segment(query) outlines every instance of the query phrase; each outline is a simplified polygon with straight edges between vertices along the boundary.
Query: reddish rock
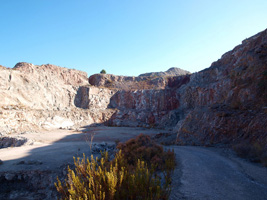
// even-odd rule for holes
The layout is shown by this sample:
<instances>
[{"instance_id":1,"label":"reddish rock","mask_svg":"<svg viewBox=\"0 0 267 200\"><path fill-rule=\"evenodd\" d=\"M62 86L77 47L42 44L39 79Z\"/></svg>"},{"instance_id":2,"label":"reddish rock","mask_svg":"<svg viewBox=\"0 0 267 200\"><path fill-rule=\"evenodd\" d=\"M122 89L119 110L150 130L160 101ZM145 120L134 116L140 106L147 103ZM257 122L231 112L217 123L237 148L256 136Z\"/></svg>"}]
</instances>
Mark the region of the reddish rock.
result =
<instances>
[{"instance_id":1,"label":"reddish rock","mask_svg":"<svg viewBox=\"0 0 267 200\"><path fill-rule=\"evenodd\" d=\"M211 67L200 72L191 75L190 82L177 90L180 95L181 112L185 113L184 119L180 120L175 129L177 132L177 140L179 143L198 144L229 143L234 143L244 140L252 141L267 144L267 119L266 114L267 98L267 30L266 30L242 42L242 44L236 47L222 56L222 58L212 64Z\"/></svg>"},{"instance_id":2,"label":"reddish rock","mask_svg":"<svg viewBox=\"0 0 267 200\"><path fill-rule=\"evenodd\" d=\"M167 80L167 86L170 88L176 88L176 89L180 87L185 84L187 84L190 80L190 75L185 75L183 76L178 76L168 77Z\"/></svg>"},{"instance_id":3,"label":"reddish rock","mask_svg":"<svg viewBox=\"0 0 267 200\"><path fill-rule=\"evenodd\" d=\"M115 95L111 97L109 108L115 108L119 110L107 124L113 125L122 126L149 126L153 124L153 126L163 126L170 122L168 116L170 112L179 108L179 103L178 98L174 90L138 90L134 91L117 91Z\"/></svg>"}]
</instances>

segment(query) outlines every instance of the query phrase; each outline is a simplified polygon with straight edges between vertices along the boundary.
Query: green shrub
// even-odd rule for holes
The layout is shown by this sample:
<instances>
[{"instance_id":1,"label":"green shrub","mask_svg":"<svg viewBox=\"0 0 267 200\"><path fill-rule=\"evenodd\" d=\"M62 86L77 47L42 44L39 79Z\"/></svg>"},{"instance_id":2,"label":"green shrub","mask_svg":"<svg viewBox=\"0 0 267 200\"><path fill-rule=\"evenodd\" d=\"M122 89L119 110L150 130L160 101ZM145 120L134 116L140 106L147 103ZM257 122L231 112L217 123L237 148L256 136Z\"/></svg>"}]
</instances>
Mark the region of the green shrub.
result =
<instances>
[{"instance_id":1,"label":"green shrub","mask_svg":"<svg viewBox=\"0 0 267 200\"><path fill-rule=\"evenodd\" d=\"M155 167L150 167L154 161L150 161L148 154L145 158L148 162L141 160L136 157L132 160L130 159L126 159L126 155L124 149L118 151L113 160L109 161L108 154L107 152L103 153L101 159L94 159L93 154L90 161L84 157L82 159L78 158L74 158L75 170L68 169L68 173L67 178L63 184L59 179L55 185L57 190L61 195L61 199L95 199L99 200L104 199L113 200L126 199L145 199L149 200L168 199L171 189L171 174L174 168L175 160L170 159L165 159L161 162L160 158L162 175L160 175L155 171ZM163 150L160 146L153 143L149 137L141 135L137 139L126 142L128 148L129 143L138 142L141 146L145 145L149 146L150 149L154 147L159 154L162 155ZM174 153L166 152L167 155ZM148 151L154 152L155 151L149 150Z\"/></svg>"},{"instance_id":2,"label":"green shrub","mask_svg":"<svg viewBox=\"0 0 267 200\"><path fill-rule=\"evenodd\" d=\"M106 72L103 68L100 72L102 74L106 74Z\"/></svg>"}]
</instances>

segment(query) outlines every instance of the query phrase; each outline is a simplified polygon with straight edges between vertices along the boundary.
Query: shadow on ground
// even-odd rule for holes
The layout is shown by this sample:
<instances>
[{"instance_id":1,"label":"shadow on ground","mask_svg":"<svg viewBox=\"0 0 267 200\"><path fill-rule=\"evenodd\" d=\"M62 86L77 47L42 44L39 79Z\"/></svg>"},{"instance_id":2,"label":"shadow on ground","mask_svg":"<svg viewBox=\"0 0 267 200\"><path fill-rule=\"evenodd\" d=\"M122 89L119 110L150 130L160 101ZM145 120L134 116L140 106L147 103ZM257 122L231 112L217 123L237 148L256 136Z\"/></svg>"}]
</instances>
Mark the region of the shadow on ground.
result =
<instances>
[{"instance_id":1,"label":"shadow on ground","mask_svg":"<svg viewBox=\"0 0 267 200\"><path fill-rule=\"evenodd\" d=\"M56 199L56 193L54 185L57 176L63 176L68 165L73 165L73 157L82 157L84 153L87 157L91 155L90 144L91 146L91 138L93 143L103 143L114 144L115 141L125 141L138 135L141 133L150 135L154 135L163 131L161 130L157 130L140 128L118 127L92 126L85 126L78 132L67 130L56 130L39 133L33 133L23 135L24 137L33 139L35 142L31 145L26 145L18 147L11 147L0 150L0 158L3 162L0 166L0 199Z\"/></svg>"}]
</instances>

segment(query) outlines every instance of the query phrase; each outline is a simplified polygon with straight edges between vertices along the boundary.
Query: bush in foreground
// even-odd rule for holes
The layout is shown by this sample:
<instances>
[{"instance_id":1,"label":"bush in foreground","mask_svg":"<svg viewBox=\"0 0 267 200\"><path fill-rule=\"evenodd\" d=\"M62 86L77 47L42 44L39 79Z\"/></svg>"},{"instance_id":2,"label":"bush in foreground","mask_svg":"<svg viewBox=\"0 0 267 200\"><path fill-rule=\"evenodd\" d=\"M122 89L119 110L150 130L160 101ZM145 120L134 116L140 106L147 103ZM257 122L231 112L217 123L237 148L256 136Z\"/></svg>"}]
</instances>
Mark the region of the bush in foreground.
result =
<instances>
[{"instance_id":1,"label":"bush in foreground","mask_svg":"<svg viewBox=\"0 0 267 200\"><path fill-rule=\"evenodd\" d=\"M154 158L155 152L149 149L153 147L151 145L147 152L152 152L149 157L148 154L140 159L135 156L133 160L126 157L125 149L122 149L117 152L113 160L109 161L107 152L103 153L101 159L94 159L93 154L91 157L91 161L84 156L81 160L80 158L74 159L75 170L68 169L68 177L63 184L59 179L55 184L58 191L61 195L61 199L93 199L102 200L106 199L110 200L129 199L151 200L164 199L168 199L171 189L171 172L174 170L175 160L170 159L166 159L160 166L161 175L158 175L159 171L156 172L154 165L148 158L150 157ZM150 140L150 138L140 136L133 141L140 141L139 149L145 144L147 144L146 139ZM164 149L157 149L161 146L157 148L156 155L159 151L161 156ZM145 143L141 143L142 140ZM146 160L148 160L148 165L146 161Z\"/></svg>"}]
</instances>

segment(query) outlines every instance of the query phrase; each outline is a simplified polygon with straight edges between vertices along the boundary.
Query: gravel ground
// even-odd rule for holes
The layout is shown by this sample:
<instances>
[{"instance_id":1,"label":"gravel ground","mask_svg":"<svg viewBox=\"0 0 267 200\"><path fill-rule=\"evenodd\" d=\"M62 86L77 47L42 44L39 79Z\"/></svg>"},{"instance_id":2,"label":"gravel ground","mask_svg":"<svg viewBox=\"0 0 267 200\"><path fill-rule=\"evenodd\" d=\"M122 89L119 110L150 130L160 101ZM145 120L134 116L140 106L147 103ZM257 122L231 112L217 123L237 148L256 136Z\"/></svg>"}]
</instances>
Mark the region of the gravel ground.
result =
<instances>
[{"instance_id":1,"label":"gravel ground","mask_svg":"<svg viewBox=\"0 0 267 200\"><path fill-rule=\"evenodd\" d=\"M234 156L234 154L226 153L214 148L197 147L187 146L172 146L176 154L178 165L173 176L173 188L170 199L179 199L206 200L210 199L227 200L267 200L267 168L262 167L253 163L249 163L241 159Z\"/></svg>"}]
</instances>

